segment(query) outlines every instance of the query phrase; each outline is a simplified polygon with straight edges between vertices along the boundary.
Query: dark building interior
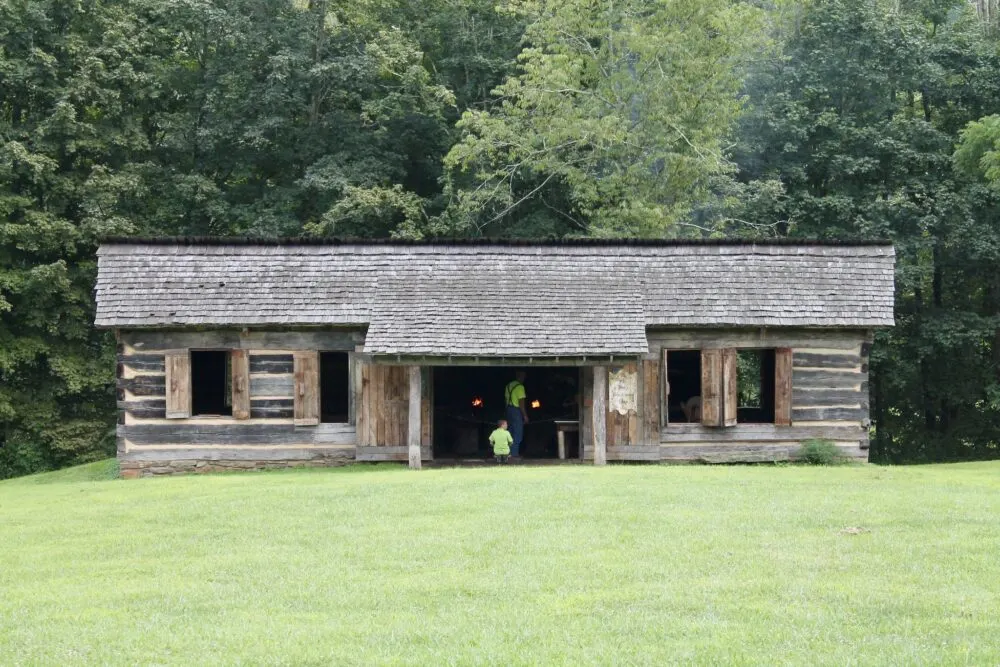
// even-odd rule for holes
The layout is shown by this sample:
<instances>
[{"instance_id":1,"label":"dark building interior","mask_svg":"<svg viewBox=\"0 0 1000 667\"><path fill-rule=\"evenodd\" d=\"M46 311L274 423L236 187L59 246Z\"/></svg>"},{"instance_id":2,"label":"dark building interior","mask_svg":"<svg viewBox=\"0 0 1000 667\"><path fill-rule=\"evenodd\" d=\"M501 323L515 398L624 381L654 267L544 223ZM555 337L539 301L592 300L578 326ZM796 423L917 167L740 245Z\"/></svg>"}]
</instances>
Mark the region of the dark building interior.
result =
<instances>
[{"instance_id":1,"label":"dark building interior","mask_svg":"<svg viewBox=\"0 0 1000 667\"><path fill-rule=\"evenodd\" d=\"M493 455L487 439L499 420L504 416L504 391L507 384L515 378L516 369L509 367L489 367L448 366L433 368L434 419L434 457L438 459L487 458ZM533 367L526 370L527 376L524 382L526 388L529 422L526 426L522 446L522 457L536 459L557 457L556 420L578 420L580 403L579 394L580 369L576 367ZM566 433L567 458L578 457L578 433Z\"/></svg>"}]
</instances>

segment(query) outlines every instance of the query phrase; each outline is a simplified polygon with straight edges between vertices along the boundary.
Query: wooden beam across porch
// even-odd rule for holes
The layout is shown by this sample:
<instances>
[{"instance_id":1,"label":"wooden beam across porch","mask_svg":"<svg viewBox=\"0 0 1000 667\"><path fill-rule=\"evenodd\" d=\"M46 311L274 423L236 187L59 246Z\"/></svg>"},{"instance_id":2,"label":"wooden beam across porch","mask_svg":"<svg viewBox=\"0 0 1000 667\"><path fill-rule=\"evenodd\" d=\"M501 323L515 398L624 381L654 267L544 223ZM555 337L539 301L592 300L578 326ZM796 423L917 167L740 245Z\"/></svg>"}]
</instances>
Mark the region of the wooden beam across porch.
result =
<instances>
[{"instance_id":1,"label":"wooden beam across porch","mask_svg":"<svg viewBox=\"0 0 1000 667\"><path fill-rule=\"evenodd\" d=\"M374 355L369 357L373 363L380 364L431 366L492 366L528 367L537 366L582 367L605 366L615 363L637 362L640 357L636 355L586 356L536 357L444 356L424 356Z\"/></svg>"}]
</instances>

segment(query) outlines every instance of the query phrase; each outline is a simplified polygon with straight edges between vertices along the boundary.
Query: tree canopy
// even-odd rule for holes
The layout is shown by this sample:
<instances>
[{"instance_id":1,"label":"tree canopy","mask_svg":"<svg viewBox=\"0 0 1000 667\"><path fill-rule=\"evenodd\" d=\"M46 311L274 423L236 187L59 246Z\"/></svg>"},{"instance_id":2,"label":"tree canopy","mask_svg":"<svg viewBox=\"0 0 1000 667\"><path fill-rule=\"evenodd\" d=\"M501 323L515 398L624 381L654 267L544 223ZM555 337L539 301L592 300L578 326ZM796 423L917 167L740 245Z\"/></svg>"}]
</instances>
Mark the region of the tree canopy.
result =
<instances>
[{"instance_id":1,"label":"tree canopy","mask_svg":"<svg viewBox=\"0 0 1000 667\"><path fill-rule=\"evenodd\" d=\"M890 238L898 248L897 327L879 334L872 361L873 458L884 462L997 457L1000 428L1000 125L1000 14L994 0L778 0L678 0L591 2L580 0L361 0L10 0L0 6L0 477L99 458L113 452L115 341L92 327L96 242L107 234L402 237L503 236Z\"/></svg>"}]
</instances>

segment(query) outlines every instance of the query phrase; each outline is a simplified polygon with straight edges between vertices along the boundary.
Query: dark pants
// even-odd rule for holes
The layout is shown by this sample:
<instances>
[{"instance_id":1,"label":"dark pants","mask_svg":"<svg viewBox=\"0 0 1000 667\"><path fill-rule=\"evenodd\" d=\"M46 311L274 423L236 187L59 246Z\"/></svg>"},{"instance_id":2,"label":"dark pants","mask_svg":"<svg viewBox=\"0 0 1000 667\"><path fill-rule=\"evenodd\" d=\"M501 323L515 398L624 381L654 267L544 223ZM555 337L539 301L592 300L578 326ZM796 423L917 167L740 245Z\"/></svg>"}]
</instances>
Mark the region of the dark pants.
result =
<instances>
[{"instance_id":1,"label":"dark pants","mask_svg":"<svg viewBox=\"0 0 1000 667\"><path fill-rule=\"evenodd\" d=\"M519 407L507 405L506 410L506 417L508 424L508 429L513 439L513 443L511 447L511 456L520 456L520 449L523 438L524 430L524 426L523 417Z\"/></svg>"}]
</instances>

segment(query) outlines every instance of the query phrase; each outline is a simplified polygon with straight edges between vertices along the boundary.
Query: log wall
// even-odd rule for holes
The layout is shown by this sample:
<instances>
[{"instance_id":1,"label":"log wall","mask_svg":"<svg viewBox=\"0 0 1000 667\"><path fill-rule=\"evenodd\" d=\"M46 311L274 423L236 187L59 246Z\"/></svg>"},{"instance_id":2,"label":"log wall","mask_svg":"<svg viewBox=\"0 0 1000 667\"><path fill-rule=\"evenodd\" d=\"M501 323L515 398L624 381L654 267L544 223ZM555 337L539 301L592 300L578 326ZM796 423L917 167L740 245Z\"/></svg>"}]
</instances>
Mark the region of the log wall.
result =
<instances>
[{"instance_id":1,"label":"log wall","mask_svg":"<svg viewBox=\"0 0 1000 667\"><path fill-rule=\"evenodd\" d=\"M132 331L119 333L117 377L118 421L118 453L124 476L134 476L175 472L276 467L298 465L337 465L354 460L357 452L356 425L323 423L311 426L295 425L295 355L325 351L346 351L352 354L351 369L357 368L354 351L363 341L363 331L330 330L324 331L255 332L225 331ZM248 413L240 414L238 408L233 416L167 418L166 359L192 349L235 349L234 357L248 380Z\"/></svg>"},{"instance_id":2,"label":"log wall","mask_svg":"<svg viewBox=\"0 0 1000 667\"><path fill-rule=\"evenodd\" d=\"M283 332L181 331L122 332L119 336L117 380L119 456L125 475L290 465L336 465L351 461L407 461L419 427L420 460L432 457L433 367L420 368L419 397L411 394L410 366L374 362L359 351L364 339L363 330L287 331ZM622 360L601 368L606 375L624 368L635 375L635 406L619 413L609 403L607 381L597 383L605 395L594 396L594 367L580 368L582 406L580 436L583 459L595 460L594 438L604 434L603 458L608 461L721 462L786 460L806 439L829 438L851 457L866 460L868 443L868 361L870 334L864 331L758 330L672 330L649 330L650 352L633 362ZM661 366L664 350L770 348L791 350L780 371L792 378L781 423L710 426L699 424L664 424L662 409L666 385ZM239 374L247 379L248 413L231 417L168 417L167 367L178 353L192 349L240 349ZM296 425L297 386L295 373L303 358L324 350L350 352L352 423L305 425L301 416ZM411 418L411 406L420 405L420 424ZM594 420L594 405L604 413L605 421Z\"/></svg>"},{"instance_id":3,"label":"log wall","mask_svg":"<svg viewBox=\"0 0 1000 667\"><path fill-rule=\"evenodd\" d=\"M848 457L867 461L869 414L868 383L868 358L871 336L868 331L834 331L797 329L757 330L707 330L652 330L648 332L651 351L717 348L791 348L791 374L790 425L742 424L721 428L708 427L701 424L667 424L660 430L659 459L669 462L748 462L788 460L805 440L826 439L833 441Z\"/></svg>"}]
</instances>

